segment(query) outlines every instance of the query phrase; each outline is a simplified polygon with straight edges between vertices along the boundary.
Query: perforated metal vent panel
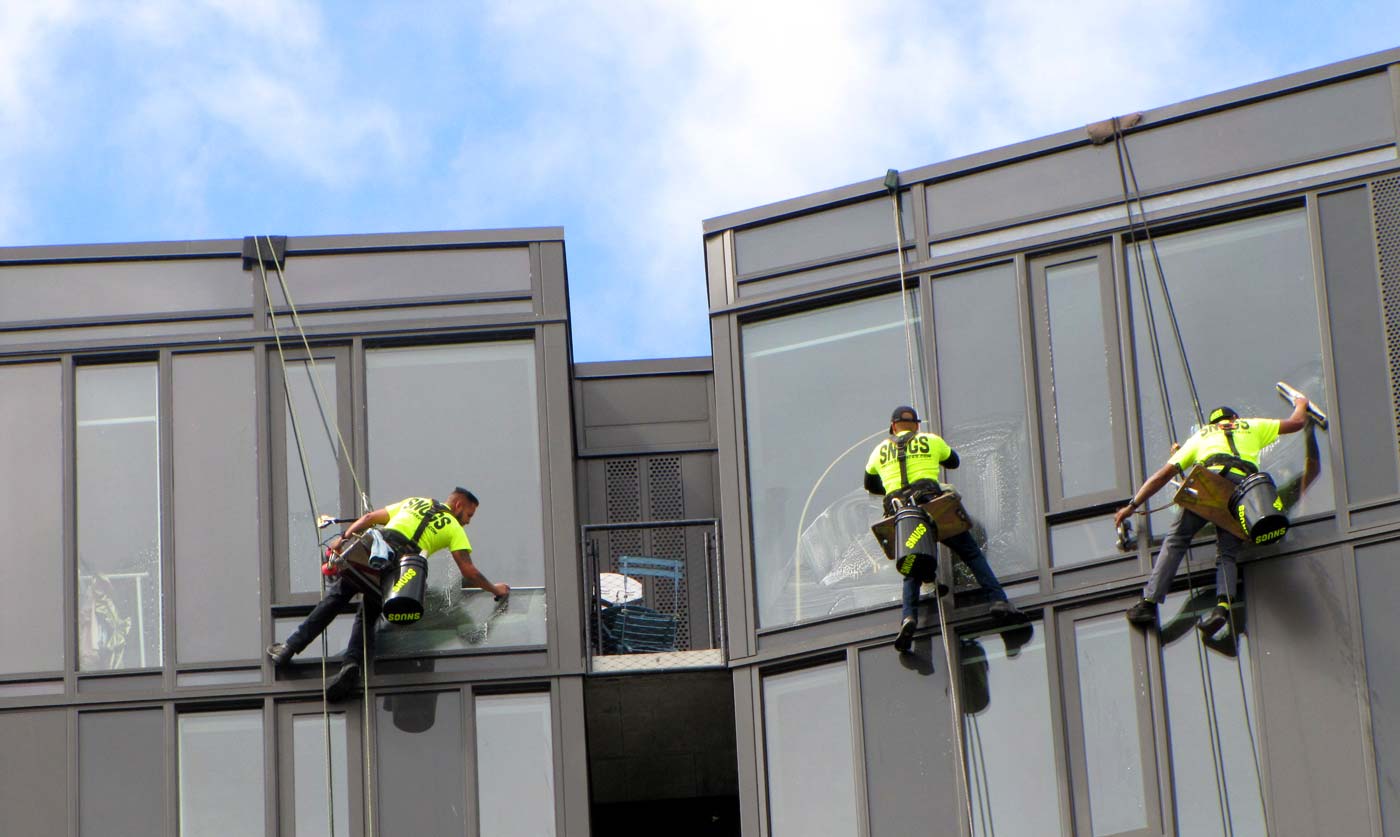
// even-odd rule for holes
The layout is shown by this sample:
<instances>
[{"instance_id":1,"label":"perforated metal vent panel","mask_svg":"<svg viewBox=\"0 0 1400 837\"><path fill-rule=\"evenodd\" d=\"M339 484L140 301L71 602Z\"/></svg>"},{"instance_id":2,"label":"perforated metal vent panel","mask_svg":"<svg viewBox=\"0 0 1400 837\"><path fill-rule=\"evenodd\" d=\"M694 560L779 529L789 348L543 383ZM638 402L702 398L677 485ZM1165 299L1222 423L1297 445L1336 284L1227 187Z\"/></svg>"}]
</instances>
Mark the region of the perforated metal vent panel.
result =
<instances>
[{"instance_id":1,"label":"perforated metal vent panel","mask_svg":"<svg viewBox=\"0 0 1400 837\"><path fill-rule=\"evenodd\" d=\"M681 519L684 515L680 460L679 456L652 457L648 461L648 493L650 520ZM690 634L685 579L675 583L667 579L651 579L651 588L648 592L658 610L680 615L677 638L678 650L688 650L690 646ZM651 531L651 555L662 558L672 558L684 561L686 557L684 530L667 528Z\"/></svg>"},{"instance_id":2,"label":"perforated metal vent panel","mask_svg":"<svg viewBox=\"0 0 1400 837\"><path fill-rule=\"evenodd\" d=\"M1400 176L1374 181L1372 190L1374 218L1381 279L1381 293L1385 314L1385 326L1396 428L1400 428Z\"/></svg>"},{"instance_id":3,"label":"perforated metal vent panel","mask_svg":"<svg viewBox=\"0 0 1400 837\"><path fill-rule=\"evenodd\" d=\"M642 506L639 462L635 459L614 459L605 461L604 468L606 518L609 523L635 522L642 519ZM644 554L642 547L642 531L619 531L607 533L607 554L606 571L613 572L617 570L616 558L621 555L630 554L635 555Z\"/></svg>"}]
</instances>

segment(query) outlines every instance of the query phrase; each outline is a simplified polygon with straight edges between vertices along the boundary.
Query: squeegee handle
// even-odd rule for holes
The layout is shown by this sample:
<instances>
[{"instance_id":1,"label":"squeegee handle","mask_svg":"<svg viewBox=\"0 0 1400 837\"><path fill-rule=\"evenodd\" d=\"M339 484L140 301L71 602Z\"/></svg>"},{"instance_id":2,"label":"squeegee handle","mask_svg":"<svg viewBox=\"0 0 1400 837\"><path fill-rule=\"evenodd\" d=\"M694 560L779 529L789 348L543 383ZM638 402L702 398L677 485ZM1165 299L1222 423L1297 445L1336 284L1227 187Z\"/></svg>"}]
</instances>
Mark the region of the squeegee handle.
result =
<instances>
[{"instance_id":1,"label":"squeegee handle","mask_svg":"<svg viewBox=\"0 0 1400 837\"><path fill-rule=\"evenodd\" d=\"M1280 396L1291 403L1297 398L1303 396L1303 394L1285 382L1280 381L1276 383L1276 389ZM1328 428L1328 416L1319 409L1309 400L1307 411L1308 416L1323 429Z\"/></svg>"}]
</instances>

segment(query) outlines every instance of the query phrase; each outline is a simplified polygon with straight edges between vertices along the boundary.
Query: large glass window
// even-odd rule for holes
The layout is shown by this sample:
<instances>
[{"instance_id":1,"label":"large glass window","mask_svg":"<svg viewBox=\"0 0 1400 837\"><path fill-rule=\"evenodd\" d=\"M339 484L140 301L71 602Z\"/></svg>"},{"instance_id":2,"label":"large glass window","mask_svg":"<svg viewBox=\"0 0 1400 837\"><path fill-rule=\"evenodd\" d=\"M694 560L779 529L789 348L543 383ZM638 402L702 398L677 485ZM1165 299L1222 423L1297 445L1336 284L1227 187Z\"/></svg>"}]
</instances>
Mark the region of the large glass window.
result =
<instances>
[{"instance_id":1,"label":"large glass window","mask_svg":"<svg viewBox=\"0 0 1400 837\"><path fill-rule=\"evenodd\" d=\"M1266 835L1260 787L1250 721L1258 717L1252 686L1248 635L1241 634L1236 642L1227 626L1216 639L1203 644L1194 625L1215 603L1214 587L1198 590L1194 597L1185 592L1170 595L1162 606L1163 621L1161 637L1178 833L1196 835ZM1237 627L1243 627L1244 613L1239 611Z\"/></svg>"},{"instance_id":2,"label":"large glass window","mask_svg":"<svg viewBox=\"0 0 1400 837\"><path fill-rule=\"evenodd\" d=\"M86 671L156 667L162 665L160 500L157 377L155 362L81 367L76 372L77 536L79 571L79 670Z\"/></svg>"},{"instance_id":3,"label":"large glass window","mask_svg":"<svg viewBox=\"0 0 1400 837\"><path fill-rule=\"evenodd\" d=\"M331 714L327 720L320 713L308 710L291 716L293 777L292 787L285 789L291 796L290 810L295 835L327 835L337 837L356 833L350 820L349 779L347 767L347 723L344 713ZM289 813L284 801L284 817ZM329 749L329 778L327 759Z\"/></svg>"},{"instance_id":4,"label":"large glass window","mask_svg":"<svg viewBox=\"0 0 1400 837\"><path fill-rule=\"evenodd\" d=\"M764 677L762 690L770 835L774 837L806 837L817 834L839 837L858 834L849 688L845 662Z\"/></svg>"},{"instance_id":5,"label":"large glass window","mask_svg":"<svg viewBox=\"0 0 1400 837\"><path fill-rule=\"evenodd\" d=\"M959 491L990 561L999 575L1029 571L1037 568L1035 497L1024 381L1015 270L1008 264L934 280L932 288L942 435L959 454L960 468L945 475Z\"/></svg>"},{"instance_id":6,"label":"large glass window","mask_svg":"<svg viewBox=\"0 0 1400 837\"><path fill-rule=\"evenodd\" d=\"M1292 408L1275 394L1275 382L1287 381L1327 410L1317 299L1306 214L1298 209L1157 238L1157 247L1203 413L1223 404L1234 407L1241 415L1280 418ZM1147 280L1146 308L1136 250L1130 244L1125 252L1134 317L1134 348L1143 430L1145 468L1150 472L1166 461L1169 449L1162 392L1156 373L1147 314L1149 306L1156 326L1175 440L1188 438L1197 420L1158 277L1149 248L1142 248ZM1261 466L1273 475L1290 516L1332 511L1336 507L1330 475L1329 444L1310 425L1301 433L1282 437L1261 456ZM1171 523L1166 515L1154 519L1154 530L1163 531Z\"/></svg>"},{"instance_id":7,"label":"large glass window","mask_svg":"<svg viewBox=\"0 0 1400 837\"><path fill-rule=\"evenodd\" d=\"M960 640L961 692L967 767L972 798L974 835L986 835L1039 837L1059 832L1059 790L1053 778L1057 771L1043 625L1034 623Z\"/></svg>"},{"instance_id":8,"label":"large glass window","mask_svg":"<svg viewBox=\"0 0 1400 837\"><path fill-rule=\"evenodd\" d=\"M466 788L461 698L459 691L399 693L382 696L379 700L377 729L378 743L374 765L378 777L379 801L376 807L380 834L462 834L466 831L464 802Z\"/></svg>"},{"instance_id":9,"label":"large glass window","mask_svg":"<svg viewBox=\"0 0 1400 837\"><path fill-rule=\"evenodd\" d=\"M550 837L556 833L554 769L550 697L548 693L478 696L475 701L478 830L481 837L505 837L522 834Z\"/></svg>"},{"instance_id":10,"label":"large glass window","mask_svg":"<svg viewBox=\"0 0 1400 837\"><path fill-rule=\"evenodd\" d=\"M80 713L78 719L79 812L80 834L95 837L111 835L155 835L164 833L167 800L164 761L166 743L164 711L159 708L126 711Z\"/></svg>"},{"instance_id":11,"label":"large glass window","mask_svg":"<svg viewBox=\"0 0 1400 837\"><path fill-rule=\"evenodd\" d=\"M57 362L0 366L0 390L11 395L0 400L0 458L8 477L0 480L0 508L23 509L23 524L9 527L7 550L24 568L23 595L14 595L0 611L0 635L25 640L0 643L0 674L62 670L64 666L63 593L63 495L61 366Z\"/></svg>"},{"instance_id":12,"label":"large glass window","mask_svg":"<svg viewBox=\"0 0 1400 837\"><path fill-rule=\"evenodd\" d=\"M280 442L284 460L283 486L285 515L280 522L279 560L286 560L287 592L294 594L314 594L320 592L321 534L315 524L320 514L355 518L361 510L352 504L341 505L346 493L342 492L343 458L339 453L339 438L350 439L350 434L340 415L338 369L346 363L344 352L320 350L311 358L288 359L285 365L285 390L281 412L282 432ZM317 507L312 509L312 494Z\"/></svg>"},{"instance_id":13,"label":"large glass window","mask_svg":"<svg viewBox=\"0 0 1400 837\"><path fill-rule=\"evenodd\" d=\"M745 325L742 337L745 406L753 549L760 624L766 626L781 625L899 601L901 580L868 529L880 516L880 502L863 491L862 474L869 453L886 434L891 409L910 400L904 310L898 293ZM917 318L915 298L910 294L910 313ZM915 408L925 409L921 393Z\"/></svg>"},{"instance_id":14,"label":"large glass window","mask_svg":"<svg viewBox=\"0 0 1400 837\"><path fill-rule=\"evenodd\" d=\"M172 388L174 489L172 493L178 662L187 663L254 658L260 648L258 519L259 515L253 354L246 352L175 355ZM210 514L240 525L221 527L217 537L210 537Z\"/></svg>"},{"instance_id":15,"label":"large glass window","mask_svg":"<svg viewBox=\"0 0 1400 837\"><path fill-rule=\"evenodd\" d=\"M423 620L408 629L382 631L379 648L383 653L544 644L545 632L543 509L536 364L533 342L516 341L427 347L379 349L366 352L370 483L376 507L412 496L431 496L442 500L458 484L477 494L482 505L467 529L473 561L492 582L510 584L513 594L498 606L487 593L474 587L463 590L461 575L446 551L429 557L429 595Z\"/></svg>"},{"instance_id":16,"label":"large glass window","mask_svg":"<svg viewBox=\"0 0 1400 837\"><path fill-rule=\"evenodd\" d=\"M180 715L179 722L179 828L181 837L253 837L264 834L264 759L262 712L258 709Z\"/></svg>"}]
</instances>

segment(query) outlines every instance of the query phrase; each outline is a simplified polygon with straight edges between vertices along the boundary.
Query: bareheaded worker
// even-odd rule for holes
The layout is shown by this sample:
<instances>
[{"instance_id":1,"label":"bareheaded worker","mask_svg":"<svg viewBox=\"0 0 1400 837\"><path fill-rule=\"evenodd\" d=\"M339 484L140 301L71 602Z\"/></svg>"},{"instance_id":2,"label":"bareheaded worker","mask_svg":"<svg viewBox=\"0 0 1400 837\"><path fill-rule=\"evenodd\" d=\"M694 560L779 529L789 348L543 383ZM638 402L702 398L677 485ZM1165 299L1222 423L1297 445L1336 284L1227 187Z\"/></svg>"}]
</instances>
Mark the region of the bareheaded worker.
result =
<instances>
[{"instance_id":1,"label":"bareheaded worker","mask_svg":"<svg viewBox=\"0 0 1400 837\"><path fill-rule=\"evenodd\" d=\"M874 448L866 464L864 486L869 493L884 496L884 510L887 515L893 513L893 500L898 499L907 505L919 505L915 498L932 497L942 493L938 480L941 468L957 468L960 463L958 455L942 437L932 433L920 432L918 415L911 406L899 406L891 414L888 438ZM1000 622L1025 622L1025 616L1010 602L989 563L969 530L942 540L966 565L993 601L989 611ZM917 607L922 583L935 580L910 571L903 581L901 622L894 646L901 654L910 650L917 625Z\"/></svg>"},{"instance_id":2,"label":"bareheaded worker","mask_svg":"<svg viewBox=\"0 0 1400 837\"><path fill-rule=\"evenodd\" d=\"M1242 418L1229 406L1216 407L1209 415L1208 423L1175 449L1166 463L1143 483L1128 503L1115 513L1115 524L1120 526L1161 488L1195 464L1200 463L1237 485L1259 471L1260 453L1281 435L1298 432L1307 425L1309 401L1305 396L1293 398L1294 410L1286 419ZM1134 626L1156 626L1158 605L1164 601L1180 563L1190 546L1191 540L1209 521L1184 507L1171 533L1166 537L1141 600L1127 610L1126 617ZM1233 533L1217 527L1216 605L1204 616L1198 626L1205 635L1212 636L1230 621L1230 602L1235 594L1238 578L1236 562L1245 543Z\"/></svg>"},{"instance_id":3,"label":"bareheaded worker","mask_svg":"<svg viewBox=\"0 0 1400 837\"><path fill-rule=\"evenodd\" d=\"M509 595L509 585L491 583L471 560L471 546L464 529L471 521L479 506L479 499L469 490L456 486L445 504L429 498L411 497L363 515L329 543L329 552L335 553L352 538L373 528L377 530L392 551L388 566L395 566L401 556L413 554L430 555L442 549L449 550L464 580L500 598ZM276 666L283 666L325 630L343 606L359 594L362 602L354 618L341 669L327 687L328 700L342 700L358 688L363 675L359 661L373 648L372 635L383 604L376 573L360 569L358 576L369 578L373 585L367 586L357 579L356 573L342 572L327 586L325 596L287 639L270 646L266 652Z\"/></svg>"}]
</instances>

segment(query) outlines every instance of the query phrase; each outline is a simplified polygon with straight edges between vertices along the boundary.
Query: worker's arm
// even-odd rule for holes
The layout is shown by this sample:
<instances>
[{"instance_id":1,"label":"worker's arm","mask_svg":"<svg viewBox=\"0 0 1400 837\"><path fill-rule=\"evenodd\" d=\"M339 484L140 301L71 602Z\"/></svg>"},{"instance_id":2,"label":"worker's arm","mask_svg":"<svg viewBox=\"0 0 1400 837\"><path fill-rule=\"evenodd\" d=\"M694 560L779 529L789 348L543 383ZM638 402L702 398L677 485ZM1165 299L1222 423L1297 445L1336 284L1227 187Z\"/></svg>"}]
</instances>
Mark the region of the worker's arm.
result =
<instances>
[{"instance_id":1,"label":"worker's arm","mask_svg":"<svg viewBox=\"0 0 1400 837\"><path fill-rule=\"evenodd\" d=\"M879 475L867 472L864 476L864 488L868 493L882 496L886 493L884 489L883 483Z\"/></svg>"},{"instance_id":2,"label":"worker's arm","mask_svg":"<svg viewBox=\"0 0 1400 837\"><path fill-rule=\"evenodd\" d=\"M1279 434L1289 434L1297 432L1304 428L1308 421L1308 412L1309 400L1301 395L1293 400L1294 410L1289 417L1280 421Z\"/></svg>"},{"instance_id":3,"label":"worker's arm","mask_svg":"<svg viewBox=\"0 0 1400 837\"><path fill-rule=\"evenodd\" d=\"M331 550L337 550L344 539L377 525L381 526L387 524L390 518L387 508L381 508L367 513L359 518L346 529L344 533L331 541L329 545Z\"/></svg>"},{"instance_id":4,"label":"worker's arm","mask_svg":"<svg viewBox=\"0 0 1400 837\"><path fill-rule=\"evenodd\" d=\"M485 591L492 593L496 598L508 597L510 589L507 584L492 584L474 564L471 559L471 549L453 550L451 554L464 580Z\"/></svg>"},{"instance_id":5,"label":"worker's arm","mask_svg":"<svg viewBox=\"0 0 1400 837\"><path fill-rule=\"evenodd\" d=\"M1115 513L1114 520L1116 526L1121 525L1135 510L1143 505L1159 490L1176 476L1180 472L1180 468L1177 464L1169 462L1148 478L1133 496L1128 505L1121 508Z\"/></svg>"},{"instance_id":6,"label":"worker's arm","mask_svg":"<svg viewBox=\"0 0 1400 837\"><path fill-rule=\"evenodd\" d=\"M940 464L943 468L950 469L956 469L960 463L960 459L956 451L950 449L949 454Z\"/></svg>"}]
</instances>

